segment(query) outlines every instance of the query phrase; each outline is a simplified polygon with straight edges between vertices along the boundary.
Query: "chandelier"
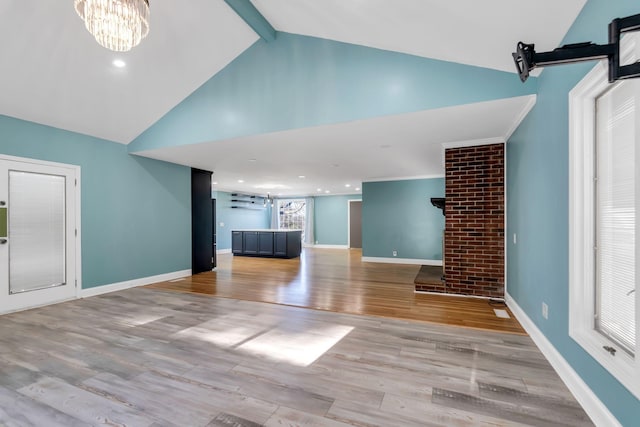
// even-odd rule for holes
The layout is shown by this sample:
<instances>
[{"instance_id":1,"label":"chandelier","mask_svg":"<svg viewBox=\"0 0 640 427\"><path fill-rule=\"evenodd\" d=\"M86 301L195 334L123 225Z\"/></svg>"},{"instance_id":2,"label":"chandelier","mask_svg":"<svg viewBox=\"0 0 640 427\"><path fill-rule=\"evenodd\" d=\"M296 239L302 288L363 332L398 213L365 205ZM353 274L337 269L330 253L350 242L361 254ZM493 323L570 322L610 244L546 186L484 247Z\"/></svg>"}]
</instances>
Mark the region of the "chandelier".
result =
<instances>
[{"instance_id":1,"label":"chandelier","mask_svg":"<svg viewBox=\"0 0 640 427\"><path fill-rule=\"evenodd\" d=\"M108 49L121 52L128 51L140 43L149 31L149 0L74 0L74 5L77 13L84 20L86 29L92 34L100 45Z\"/></svg>"}]
</instances>

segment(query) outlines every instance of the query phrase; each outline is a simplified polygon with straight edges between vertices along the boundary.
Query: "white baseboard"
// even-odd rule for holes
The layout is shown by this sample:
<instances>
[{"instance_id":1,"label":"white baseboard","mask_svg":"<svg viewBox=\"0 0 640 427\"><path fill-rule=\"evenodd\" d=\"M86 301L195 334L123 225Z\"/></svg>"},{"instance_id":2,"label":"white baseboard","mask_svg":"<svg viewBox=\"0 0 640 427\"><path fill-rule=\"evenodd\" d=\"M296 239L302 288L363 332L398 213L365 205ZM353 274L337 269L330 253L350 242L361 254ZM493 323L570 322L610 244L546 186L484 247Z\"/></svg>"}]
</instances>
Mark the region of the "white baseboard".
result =
<instances>
[{"instance_id":1,"label":"white baseboard","mask_svg":"<svg viewBox=\"0 0 640 427\"><path fill-rule=\"evenodd\" d=\"M313 245L309 245L304 247L308 247L320 249L349 249L348 245L337 245L319 244L315 244Z\"/></svg>"},{"instance_id":2,"label":"white baseboard","mask_svg":"<svg viewBox=\"0 0 640 427\"><path fill-rule=\"evenodd\" d=\"M413 259L392 257L394 258L374 257L362 257L362 262L392 263L393 264L410 264L421 265L438 266L442 266L442 261L440 260Z\"/></svg>"},{"instance_id":3,"label":"white baseboard","mask_svg":"<svg viewBox=\"0 0 640 427\"><path fill-rule=\"evenodd\" d=\"M510 295L506 293L505 300L509 308L527 332L558 374L596 426L611 427L622 427L619 422L602 402L575 371L571 366L544 335Z\"/></svg>"},{"instance_id":4,"label":"white baseboard","mask_svg":"<svg viewBox=\"0 0 640 427\"><path fill-rule=\"evenodd\" d=\"M232 252L231 248L227 248L229 249L220 249L216 251L216 254L227 254Z\"/></svg>"},{"instance_id":5,"label":"white baseboard","mask_svg":"<svg viewBox=\"0 0 640 427\"><path fill-rule=\"evenodd\" d=\"M93 288L82 289L79 296L81 298L85 298L122 290L140 286L148 285L154 283L166 281L189 276L193 273L190 269L142 278L106 285L93 287Z\"/></svg>"}]
</instances>

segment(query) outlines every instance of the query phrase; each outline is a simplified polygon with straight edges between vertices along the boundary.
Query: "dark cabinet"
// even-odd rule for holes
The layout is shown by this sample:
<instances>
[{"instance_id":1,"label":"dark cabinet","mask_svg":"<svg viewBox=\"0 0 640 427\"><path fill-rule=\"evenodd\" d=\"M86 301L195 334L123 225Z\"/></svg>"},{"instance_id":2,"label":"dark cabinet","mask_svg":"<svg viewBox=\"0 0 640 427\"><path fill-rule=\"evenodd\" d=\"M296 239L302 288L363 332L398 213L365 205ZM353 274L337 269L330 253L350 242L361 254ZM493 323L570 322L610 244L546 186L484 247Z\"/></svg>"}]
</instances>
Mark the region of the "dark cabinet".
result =
<instances>
[{"instance_id":1,"label":"dark cabinet","mask_svg":"<svg viewBox=\"0 0 640 427\"><path fill-rule=\"evenodd\" d=\"M191 169L191 198L192 224L192 273L195 274L206 271L211 271L213 267L213 231L214 225L212 221L211 184L212 172L196 169Z\"/></svg>"},{"instance_id":2,"label":"dark cabinet","mask_svg":"<svg viewBox=\"0 0 640 427\"><path fill-rule=\"evenodd\" d=\"M274 255L276 256L283 257L287 255L287 233L275 233L274 240L275 240L274 245Z\"/></svg>"},{"instance_id":3,"label":"dark cabinet","mask_svg":"<svg viewBox=\"0 0 640 427\"><path fill-rule=\"evenodd\" d=\"M213 243L212 252L212 268L215 269L217 265L217 235L216 230L217 226L216 215L216 199L212 199L212 234L213 232L212 239Z\"/></svg>"},{"instance_id":4,"label":"dark cabinet","mask_svg":"<svg viewBox=\"0 0 640 427\"><path fill-rule=\"evenodd\" d=\"M258 232L254 231L243 231L243 254L250 255L258 255Z\"/></svg>"},{"instance_id":5,"label":"dark cabinet","mask_svg":"<svg viewBox=\"0 0 640 427\"><path fill-rule=\"evenodd\" d=\"M301 252L301 231L276 230L252 231L243 231L237 230L232 232L232 254L239 255L269 257L292 258L299 257Z\"/></svg>"},{"instance_id":6,"label":"dark cabinet","mask_svg":"<svg viewBox=\"0 0 640 427\"><path fill-rule=\"evenodd\" d=\"M243 250L243 233L240 231L233 231L232 234L232 253L235 254L242 254Z\"/></svg>"},{"instance_id":7,"label":"dark cabinet","mask_svg":"<svg viewBox=\"0 0 640 427\"><path fill-rule=\"evenodd\" d=\"M296 257L300 255L302 247L301 235L301 231L295 231L286 233L287 234L286 253L285 257L290 258Z\"/></svg>"},{"instance_id":8,"label":"dark cabinet","mask_svg":"<svg viewBox=\"0 0 640 427\"><path fill-rule=\"evenodd\" d=\"M262 256L274 256L274 232L258 232L258 254Z\"/></svg>"}]
</instances>

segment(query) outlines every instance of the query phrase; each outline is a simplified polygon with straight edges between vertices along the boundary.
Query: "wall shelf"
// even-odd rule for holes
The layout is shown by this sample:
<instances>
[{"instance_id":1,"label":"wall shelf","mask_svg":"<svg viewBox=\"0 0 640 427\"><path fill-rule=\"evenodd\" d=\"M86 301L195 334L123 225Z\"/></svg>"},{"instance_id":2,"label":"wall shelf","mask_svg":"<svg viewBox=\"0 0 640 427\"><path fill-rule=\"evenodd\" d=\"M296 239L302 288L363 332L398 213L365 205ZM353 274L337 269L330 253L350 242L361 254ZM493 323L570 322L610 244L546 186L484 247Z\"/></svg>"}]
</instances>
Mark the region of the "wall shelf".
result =
<instances>
[{"instance_id":1,"label":"wall shelf","mask_svg":"<svg viewBox=\"0 0 640 427\"><path fill-rule=\"evenodd\" d=\"M263 196L247 194L239 193L231 193L231 209L241 209L260 210L266 208L266 198Z\"/></svg>"}]
</instances>

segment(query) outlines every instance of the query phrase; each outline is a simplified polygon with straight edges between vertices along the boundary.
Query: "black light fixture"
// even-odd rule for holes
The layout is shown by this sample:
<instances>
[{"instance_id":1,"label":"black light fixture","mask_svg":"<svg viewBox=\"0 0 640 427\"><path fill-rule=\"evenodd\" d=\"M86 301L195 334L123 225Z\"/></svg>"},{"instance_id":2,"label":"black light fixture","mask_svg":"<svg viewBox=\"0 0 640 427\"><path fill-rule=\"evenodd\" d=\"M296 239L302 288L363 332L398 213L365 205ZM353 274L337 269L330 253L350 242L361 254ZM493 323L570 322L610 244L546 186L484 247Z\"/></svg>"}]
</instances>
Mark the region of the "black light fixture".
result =
<instances>
[{"instance_id":1,"label":"black light fixture","mask_svg":"<svg viewBox=\"0 0 640 427\"><path fill-rule=\"evenodd\" d=\"M614 19L609 25L609 43L605 45L600 45L588 42L564 45L552 51L539 53L535 52L534 44L518 43L516 50L512 55L521 81L525 82L529 76L529 72L537 67L602 59L608 59L609 67L609 83L617 80L640 77L640 63L620 66L620 41L622 33L633 32L640 30L640 14L623 18Z\"/></svg>"},{"instance_id":2,"label":"black light fixture","mask_svg":"<svg viewBox=\"0 0 640 427\"><path fill-rule=\"evenodd\" d=\"M266 198L264 199L263 200L263 207L266 207L268 203L272 208L274 205L274 199L270 197L270 193L268 193Z\"/></svg>"},{"instance_id":3,"label":"black light fixture","mask_svg":"<svg viewBox=\"0 0 640 427\"><path fill-rule=\"evenodd\" d=\"M442 214L445 215L446 211L445 212L446 206L446 199L444 198L431 198L430 200L432 205L437 208L442 210Z\"/></svg>"}]
</instances>

